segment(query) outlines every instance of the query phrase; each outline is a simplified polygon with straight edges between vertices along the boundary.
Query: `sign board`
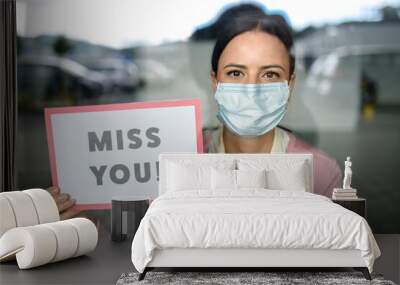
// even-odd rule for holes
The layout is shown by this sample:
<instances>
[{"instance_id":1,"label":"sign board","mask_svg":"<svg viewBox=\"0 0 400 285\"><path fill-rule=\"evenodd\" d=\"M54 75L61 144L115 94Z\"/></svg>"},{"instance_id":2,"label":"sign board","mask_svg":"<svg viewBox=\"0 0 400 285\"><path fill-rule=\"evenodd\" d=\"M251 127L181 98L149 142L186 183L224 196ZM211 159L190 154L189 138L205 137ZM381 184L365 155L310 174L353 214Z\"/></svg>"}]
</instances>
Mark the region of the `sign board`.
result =
<instances>
[{"instance_id":1,"label":"sign board","mask_svg":"<svg viewBox=\"0 0 400 285\"><path fill-rule=\"evenodd\" d=\"M62 192L69 193L77 202L77 207L83 209L103 209L110 208L112 197L119 196L156 198L158 189L158 155L162 152L203 152L200 104L200 100L145 102L58 108L49 108L45 109L46 126L53 185L58 185Z\"/></svg>"}]
</instances>

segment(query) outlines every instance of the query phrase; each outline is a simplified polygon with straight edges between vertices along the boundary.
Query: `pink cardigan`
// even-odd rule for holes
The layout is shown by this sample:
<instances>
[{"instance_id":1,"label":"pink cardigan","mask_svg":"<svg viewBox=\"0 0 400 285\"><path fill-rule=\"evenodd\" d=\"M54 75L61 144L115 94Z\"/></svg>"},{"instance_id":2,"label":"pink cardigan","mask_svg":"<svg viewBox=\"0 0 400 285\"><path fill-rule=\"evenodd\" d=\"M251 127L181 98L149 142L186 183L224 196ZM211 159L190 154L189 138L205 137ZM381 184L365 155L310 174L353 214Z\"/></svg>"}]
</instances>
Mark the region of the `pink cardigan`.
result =
<instances>
[{"instance_id":1,"label":"pink cardigan","mask_svg":"<svg viewBox=\"0 0 400 285\"><path fill-rule=\"evenodd\" d=\"M314 174L314 193L326 196L331 198L333 188L340 187L342 179L342 172L336 161L318 149L307 144L293 135L289 133L289 142L287 148L287 153L309 153L313 154Z\"/></svg>"}]
</instances>

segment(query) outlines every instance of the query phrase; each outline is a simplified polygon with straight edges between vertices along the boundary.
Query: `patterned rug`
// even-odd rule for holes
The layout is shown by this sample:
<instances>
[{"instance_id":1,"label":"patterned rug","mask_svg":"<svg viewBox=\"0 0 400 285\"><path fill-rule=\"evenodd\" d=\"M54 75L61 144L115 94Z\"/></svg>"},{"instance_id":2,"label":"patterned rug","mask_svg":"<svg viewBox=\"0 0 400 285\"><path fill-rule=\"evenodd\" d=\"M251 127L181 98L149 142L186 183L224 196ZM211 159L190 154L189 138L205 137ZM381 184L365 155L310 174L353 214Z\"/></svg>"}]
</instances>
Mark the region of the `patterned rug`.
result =
<instances>
[{"instance_id":1,"label":"patterned rug","mask_svg":"<svg viewBox=\"0 0 400 285\"><path fill-rule=\"evenodd\" d=\"M118 285L149 284L155 284L159 285L168 284L176 285L197 284L211 284L215 285L220 284L224 285L241 284L253 284L282 285L312 284L343 285L350 284L354 285L363 284L395 285L393 281L384 280L382 276L372 274L373 281L366 280L361 272L159 272L151 271L146 274L145 280L137 281L139 273L126 273L122 274L116 284Z\"/></svg>"}]
</instances>

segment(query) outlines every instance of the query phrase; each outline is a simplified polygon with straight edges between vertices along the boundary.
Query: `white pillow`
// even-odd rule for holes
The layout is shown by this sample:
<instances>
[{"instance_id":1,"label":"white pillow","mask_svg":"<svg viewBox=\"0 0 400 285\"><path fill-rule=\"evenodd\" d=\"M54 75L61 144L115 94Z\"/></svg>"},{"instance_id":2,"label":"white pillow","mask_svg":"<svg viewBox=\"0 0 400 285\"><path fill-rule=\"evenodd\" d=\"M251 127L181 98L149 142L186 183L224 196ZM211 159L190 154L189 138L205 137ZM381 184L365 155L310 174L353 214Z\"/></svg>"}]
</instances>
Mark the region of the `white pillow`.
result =
<instances>
[{"instance_id":1,"label":"white pillow","mask_svg":"<svg viewBox=\"0 0 400 285\"><path fill-rule=\"evenodd\" d=\"M312 188L310 186L309 175L310 170L307 163L303 160L280 160L270 161L259 159L254 160L240 159L238 162L238 168L241 170L260 170L265 169L267 172L267 189L280 190L305 191Z\"/></svg>"},{"instance_id":2,"label":"white pillow","mask_svg":"<svg viewBox=\"0 0 400 285\"><path fill-rule=\"evenodd\" d=\"M263 170L236 170L236 174L237 188L267 188L267 178L266 173L267 173L265 169L261 169Z\"/></svg>"},{"instance_id":3,"label":"white pillow","mask_svg":"<svg viewBox=\"0 0 400 285\"><path fill-rule=\"evenodd\" d=\"M236 170L230 169L217 169L213 167L211 169L211 188L212 190L225 189L235 190L236 188Z\"/></svg>"},{"instance_id":4,"label":"white pillow","mask_svg":"<svg viewBox=\"0 0 400 285\"><path fill-rule=\"evenodd\" d=\"M267 188L267 183L266 173L265 169L259 170L239 170L221 169L211 168L211 189L214 190L224 189L236 190L242 188Z\"/></svg>"},{"instance_id":5,"label":"white pillow","mask_svg":"<svg viewBox=\"0 0 400 285\"><path fill-rule=\"evenodd\" d=\"M308 183L305 175L304 174L304 169L305 165L303 164L296 168L284 171L280 171L276 169L267 171L268 188L275 190L282 190L305 191Z\"/></svg>"},{"instance_id":6,"label":"white pillow","mask_svg":"<svg viewBox=\"0 0 400 285\"><path fill-rule=\"evenodd\" d=\"M182 191L190 189L210 189L210 167L205 166L185 165L170 162L168 166L167 191Z\"/></svg>"},{"instance_id":7,"label":"white pillow","mask_svg":"<svg viewBox=\"0 0 400 285\"><path fill-rule=\"evenodd\" d=\"M180 191L189 189L193 190L194 189L211 190L211 168L222 169L235 169L235 160L221 160L213 161L204 159L204 160L195 161L186 159L176 159L172 160L166 161L166 191Z\"/></svg>"}]
</instances>

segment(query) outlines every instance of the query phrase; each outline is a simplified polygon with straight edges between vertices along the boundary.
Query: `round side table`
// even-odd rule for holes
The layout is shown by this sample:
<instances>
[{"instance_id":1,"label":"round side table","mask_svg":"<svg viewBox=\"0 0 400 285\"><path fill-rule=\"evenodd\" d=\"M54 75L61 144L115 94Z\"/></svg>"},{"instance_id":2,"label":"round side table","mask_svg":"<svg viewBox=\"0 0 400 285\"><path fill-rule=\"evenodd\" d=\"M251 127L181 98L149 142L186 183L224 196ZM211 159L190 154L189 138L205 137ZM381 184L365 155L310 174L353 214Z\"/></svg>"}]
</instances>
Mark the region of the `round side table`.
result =
<instances>
[{"instance_id":1,"label":"round side table","mask_svg":"<svg viewBox=\"0 0 400 285\"><path fill-rule=\"evenodd\" d=\"M142 196L125 196L123 197L113 197L112 200L111 223L111 235L112 241L123 241L128 238L133 238L139 226L141 220L144 216L149 206L149 198Z\"/></svg>"}]
</instances>

